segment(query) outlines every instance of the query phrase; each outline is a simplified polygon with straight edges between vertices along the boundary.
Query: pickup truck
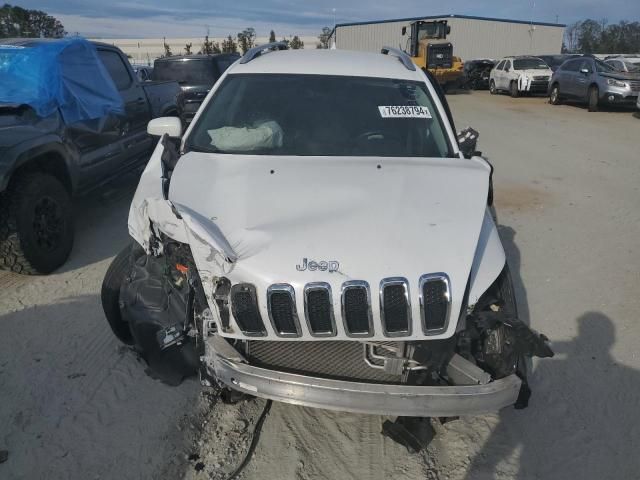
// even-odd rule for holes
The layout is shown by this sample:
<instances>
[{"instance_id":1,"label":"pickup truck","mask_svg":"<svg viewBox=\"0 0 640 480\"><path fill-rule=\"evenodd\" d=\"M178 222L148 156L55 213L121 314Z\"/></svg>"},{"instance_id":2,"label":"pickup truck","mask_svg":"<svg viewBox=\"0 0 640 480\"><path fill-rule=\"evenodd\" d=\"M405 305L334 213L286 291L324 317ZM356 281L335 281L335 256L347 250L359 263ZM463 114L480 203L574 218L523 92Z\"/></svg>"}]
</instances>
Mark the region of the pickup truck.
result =
<instances>
[{"instance_id":1,"label":"pickup truck","mask_svg":"<svg viewBox=\"0 0 640 480\"><path fill-rule=\"evenodd\" d=\"M82 41L88 49L97 49L97 55L105 69L99 68L99 63L80 63L72 67L89 76L113 83L124 105L124 115L106 114L101 117L68 122L59 107L46 115L40 115L29 104L0 101L0 268L27 274L47 274L61 266L69 256L73 243L74 232L71 198L85 193L145 164L149 157L153 146L152 138L146 133L146 125L150 119L160 116L172 116L177 114L176 97L181 90L176 82L139 82L126 56L117 48L108 44ZM9 56L12 50L45 48L54 41L41 39L2 39L0 47ZM16 72L0 72L10 80L24 74L24 68ZM47 85L55 80L47 80Z\"/></svg>"},{"instance_id":2,"label":"pickup truck","mask_svg":"<svg viewBox=\"0 0 640 480\"><path fill-rule=\"evenodd\" d=\"M154 61L154 67L150 78L154 80L167 81L178 81L182 91L177 99L178 113L185 125L190 123L209 91L230 65L241 57L236 52L210 55L190 55L159 58Z\"/></svg>"}]
</instances>

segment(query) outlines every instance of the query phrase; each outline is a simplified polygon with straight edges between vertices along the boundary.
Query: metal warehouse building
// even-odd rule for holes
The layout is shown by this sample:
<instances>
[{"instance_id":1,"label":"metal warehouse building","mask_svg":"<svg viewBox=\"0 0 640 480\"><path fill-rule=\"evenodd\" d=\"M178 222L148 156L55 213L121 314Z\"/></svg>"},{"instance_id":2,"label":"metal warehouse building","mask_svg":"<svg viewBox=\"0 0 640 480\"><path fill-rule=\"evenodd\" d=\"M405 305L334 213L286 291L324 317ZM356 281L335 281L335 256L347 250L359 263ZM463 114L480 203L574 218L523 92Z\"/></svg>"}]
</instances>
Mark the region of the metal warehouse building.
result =
<instances>
[{"instance_id":1,"label":"metal warehouse building","mask_svg":"<svg viewBox=\"0 0 640 480\"><path fill-rule=\"evenodd\" d=\"M406 50L410 23L419 20L447 20L452 32L446 37L453 45L455 55L465 60L484 58L497 59L508 55L545 54L560 54L565 25L560 24L489 18L461 15L445 15L362 22L337 24L334 31L336 47L340 49L379 52L383 46L396 47ZM402 27L407 27L407 35L402 37Z\"/></svg>"}]
</instances>

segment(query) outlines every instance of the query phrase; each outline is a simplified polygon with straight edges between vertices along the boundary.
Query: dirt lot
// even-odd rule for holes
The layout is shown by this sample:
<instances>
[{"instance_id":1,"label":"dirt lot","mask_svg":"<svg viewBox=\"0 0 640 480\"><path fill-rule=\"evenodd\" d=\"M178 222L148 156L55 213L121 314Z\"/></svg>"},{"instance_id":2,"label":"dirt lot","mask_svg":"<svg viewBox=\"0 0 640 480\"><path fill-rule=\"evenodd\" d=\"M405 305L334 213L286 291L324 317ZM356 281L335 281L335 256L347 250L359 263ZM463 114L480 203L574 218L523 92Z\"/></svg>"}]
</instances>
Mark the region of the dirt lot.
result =
<instances>
[{"instance_id":1,"label":"dirt lot","mask_svg":"<svg viewBox=\"0 0 640 480\"><path fill-rule=\"evenodd\" d=\"M449 97L459 130L468 124L481 131L480 147L495 166L496 205L523 316L552 339L557 357L534 363L533 397L527 411L504 410L498 414L447 423L425 455L414 455L379 435L382 417L340 414L275 404L265 423L262 438L243 478L448 479L636 479L640 470L640 355L637 348L640 326L635 315L639 308L640 171L638 149L640 120L627 111L591 113L577 106L551 107L541 98L490 97L486 91ZM8 461L0 465L0 478L96 479L113 478L221 478L241 460L251 430L264 403L257 401L228 407L203 394L196 380L174 389L146 377L143 364L111 336L99 306L99 287L110 260L127 241L126 216L134 184L77 202L78 230L71 261L57 274L33 279L0 272L0 450L9 450Z\"/></svg>"}]
</instances>

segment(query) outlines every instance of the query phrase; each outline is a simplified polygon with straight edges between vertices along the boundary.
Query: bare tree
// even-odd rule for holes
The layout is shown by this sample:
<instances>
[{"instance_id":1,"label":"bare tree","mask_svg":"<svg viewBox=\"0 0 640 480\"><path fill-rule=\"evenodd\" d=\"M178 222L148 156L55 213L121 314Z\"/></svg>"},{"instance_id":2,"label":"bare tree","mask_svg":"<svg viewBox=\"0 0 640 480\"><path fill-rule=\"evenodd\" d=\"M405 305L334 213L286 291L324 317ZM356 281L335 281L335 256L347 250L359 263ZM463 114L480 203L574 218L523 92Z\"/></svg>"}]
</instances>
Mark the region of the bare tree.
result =
<instances>
[{"instance_id":1,"label":"bare tree","mask_svg":"<svg viewBox=\"0 0 640 480\"><path fill-rule=\"evenodd\" d=\"M198 53L207 55L216 54L222 53L222 51L219 43L217 42L210 41L208 35L207 35Z\"/></svg>"},{"instance_id":2,"label":"bare tree","mask_svg":"<svg viewBox=\"0 0 640 480\"><path fill-rule=\"evenodd\" d=\"M192 53L191 49L192 47L192 43L187 43L185 46L185 55L191 55Z\"/></svg>"},{"instance_id":3,"label":"bare tree","mask_svg":"<svg viewBox=\"0 0 640 480\"><path fill-rule=\"evenodd\" d=\"M276 42L276 36L274 30L271 30L270 33L269 39L269 43L272 43Z\"/></svg>"},{"instance_id":4,"label":"bare tree","mask_svg":"<svg viewBox=\"0 0 640 480\"><path fill-rule=\"evenodd\" d=\"M328 27L323 27L321 34L318 37L319 41L320 42L316 44L316 48L321 49L327 49L329 48L329 44L330 38L332 31L332 29Z\"/></svg>"}]
</instances>

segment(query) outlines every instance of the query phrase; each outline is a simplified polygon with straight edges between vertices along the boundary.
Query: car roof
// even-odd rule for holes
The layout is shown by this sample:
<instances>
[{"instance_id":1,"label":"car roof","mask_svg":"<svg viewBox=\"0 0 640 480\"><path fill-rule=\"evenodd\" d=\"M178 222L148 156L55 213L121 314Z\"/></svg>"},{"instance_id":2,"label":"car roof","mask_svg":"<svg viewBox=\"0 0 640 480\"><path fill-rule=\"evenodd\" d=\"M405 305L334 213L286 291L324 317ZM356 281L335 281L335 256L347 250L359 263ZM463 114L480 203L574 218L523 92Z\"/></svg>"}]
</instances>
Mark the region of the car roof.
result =
<instances>
[{"instance_id":1,"label":"car roof","mask_svg":"<svg viewBox=\"0 0 640 480\"><path fill-rule=\"evenodd\" d=\"M244 64L237 62L229 68L228 74L260 73L302 74L374 77L413 80L425 80L418 68L411 70L404 66L398 57L391 54L385 55L378 53L359 52L346 50L327 49L292 50L272 51L261 55Z\"/></svg>"},{"instance_id":2,"label":"car roof","mask_svg":"<svg viewBox=\"0 0 640 480\"><path fill-rule=\"evenodd\" d=\"M39 45L49 44L61 41L72 37L65 37L65 39L49 38L8 38L0 39L0 45L10 45L26 47L35 47ZM92 44L97 47L103 47L110 48L116 50L120 50L116 46L107 43L95 41L87 40Z\"/></svg>"},{"instance_id":3,"label":"car roof","mask_svg":"<svg viewBox=\"0 0 640 480\"><path fill-rule=\"evenodd\" d=\"M167 57L162 57L155 60L157 62L170 62L175 61L196 60L200 60L220 58L227 57L235 57L239 58L241 56L237 53L221 53L219 54L210 54L178 55Z\"/></svg>"}]
</instances>

